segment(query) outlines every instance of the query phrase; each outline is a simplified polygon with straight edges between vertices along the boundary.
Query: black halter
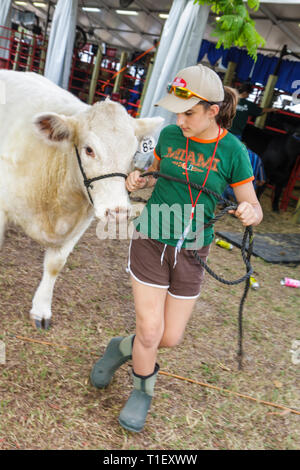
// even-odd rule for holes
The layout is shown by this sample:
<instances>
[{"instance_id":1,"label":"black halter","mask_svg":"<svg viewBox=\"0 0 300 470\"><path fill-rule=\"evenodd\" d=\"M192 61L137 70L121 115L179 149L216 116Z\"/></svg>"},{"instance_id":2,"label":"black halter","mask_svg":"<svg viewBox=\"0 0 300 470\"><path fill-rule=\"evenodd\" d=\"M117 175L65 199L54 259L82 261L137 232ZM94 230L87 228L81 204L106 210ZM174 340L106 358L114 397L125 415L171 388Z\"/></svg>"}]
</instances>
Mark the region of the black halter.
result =
<instances>
[{"instance_id":1,"label":"black halter","mask_svg":"<svg viewBox=\"0 0 300 470\"><path fill-rule=\"evenodd\" d=\"M128 175L121 173L111 173L88 179L82 166L81 159L78 150L77 146L75 144L75 149L79 167L83 177L83 181L87 191L91 204L94 205L93 200L90 193L89 188L93 189L92 183L95 181L111 177L118 176L122 177L126 179Z\"/></svg>"}]
</instances>

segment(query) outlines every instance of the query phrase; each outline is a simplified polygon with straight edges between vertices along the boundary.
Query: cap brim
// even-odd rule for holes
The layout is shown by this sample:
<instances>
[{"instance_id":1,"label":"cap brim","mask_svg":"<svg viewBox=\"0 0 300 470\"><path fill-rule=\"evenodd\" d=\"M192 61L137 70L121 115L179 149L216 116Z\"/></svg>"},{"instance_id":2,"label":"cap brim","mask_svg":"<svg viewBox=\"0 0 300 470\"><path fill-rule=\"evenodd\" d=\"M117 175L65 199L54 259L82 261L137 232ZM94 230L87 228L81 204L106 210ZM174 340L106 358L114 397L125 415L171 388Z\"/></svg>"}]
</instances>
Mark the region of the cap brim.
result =
<instances>
[{"instance_id":1,"label":"cap brim","mask_svg":"<svg viewBox=\"0 0 300 470\"><path fill-rule=\"evenodd\" d=\"M155 106L160 106L174 113L183 113L187 111L197 104L201 101L199 98L192 96L192 97L188 99L184 99L177 97L173 94L168 94L163 98L156 103Z\"/></svg>"}]
</instances>

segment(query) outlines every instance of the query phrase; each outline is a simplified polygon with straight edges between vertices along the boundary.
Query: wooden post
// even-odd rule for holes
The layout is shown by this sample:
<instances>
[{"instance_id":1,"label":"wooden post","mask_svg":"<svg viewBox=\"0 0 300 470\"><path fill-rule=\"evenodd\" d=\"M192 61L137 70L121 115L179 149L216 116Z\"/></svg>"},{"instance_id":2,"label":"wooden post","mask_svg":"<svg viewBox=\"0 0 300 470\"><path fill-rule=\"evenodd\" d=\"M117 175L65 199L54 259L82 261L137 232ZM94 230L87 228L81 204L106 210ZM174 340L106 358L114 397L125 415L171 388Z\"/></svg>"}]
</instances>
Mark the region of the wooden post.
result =
<instances>
[{"instance_id":1,"label":"wooden post","mask_svg":"<svg viewBox=\"0 0 300 470\"><path fill-rule=\"evenodd\" d=\"M30 38L30 45L28 51L28 55L26 67L25 71L31 71L32 69L34 57L36 46L36 37L34 34L32 38Z\"/></svg>"},{"instance_id":2,"label":"wooden post","mask_svg":"<svg viewBox=\"0 0 300 470\"><path fill-rule=\"evenodd\" d=\"M46 53L48 45L48 41L45 37L43 44L43 46L41 46L41 50L39 64L39 68L38 73L42 75L44 74L45 65L46 59Z\"/></svg>"},{"instance_id":3,"label":"wooden post","mask_svg":"<svg viewBox=\"0 0 300 470\"><path fill-rule=\"evenodd\" d=\"M295 211L295 212L292 217L291 220L292 223L296 224L300 224L300 197L299 197Z\"/></svg>"},{"instance_id":4,"label":"wooden post","mask_svg":"<svg viewBox=\"0 0 300 470\"><path fill-rule=\"evenodd\" d=\"M101 46L99 43L97 53L94 65L93 66L93 71L92 76L89 93L88 103L91 105L93 104L94 100L95 93L99 76L102 58L102 53Z\"/></svg>"},{"instance_id":5,"label":"wooden post","mask_svg":"<svg viewBox=\"0 0 300 470\"><path fill-rule=\"evenodd\" d=\"M154 65L154 56L150 61L148 65L148 68L146 76L145 81L142 92L140 100L139 110L138 111L137 116L139 115L142 108L145 97L149 83Z\"/></svg>"},{"instance_id":6,"label":"wooden post","mask_svg":"<svg viewBox=\"0 0 300 470\"><path fill-rule=\"evenodd\" d=\"M48 36L47 35L47 31L50 19L51 0L48 0L47 17L46 17L44 33L44 37Z\"/></svg>"},{"instance_id":7,"label":"wooden post","mask_svg":"<svg viewBox=\"0 0 300 470\"><path fill-rule=\"evenodd\" d=\"M119 93L121 84L123 79L124 74L126 70L123 71L116 76L112 93ZM127 52L123 52L121 53L120 64L120 70L127 65Z\"/></svg>"},{"instance_id":8,"label":"wooden post","mask_svg":"<svg viewBox=\"0 0 300 470\"><path fill-rule=\"evenodd\" d=\"M237 63L230 61L228 64L227 68L223 82L224 86L231 86L233 81L234 74L237 66Z\"/></svg>"},{"instance_id":9,"label":"wooden post","mask_svg":"<svg viewBox=\"0 0 300 470\"><path fill-rule=\"evenodd\" d=\"M268 81L264 91L264 93L262 101L260 105L263 109L264 108L270 107L272 100L274 90L278 77L277 75L269 75ZM267 115L267 113L265 113L255 119L255 126L262 129L264 128Z\"/></svg>"},{"instance_id":10,"label":"wooden post","mask_svg":"<svg viewBox=\"0 0 300 470\"><path fill-rule=\"evenodd\" d=\"M19 70L18 69L18 65L20 54L21 49L22 45L23 33L23 28L19 27L18 29L18 33L17 31L14 37L19 39L19 42L18 42L15 54L14 61L12 69L15 71Z\"/></svg>"},{"instance_id":11,"label":"wooden post","mask_svg":"<svg viewBox=\"0 0 300 470\"><path fill-rule=\"evenodd\" d=\"M156 49L153 57L150 59L147 72L146 78L142 92L140 100L140 105L138 110L137 117L139 116L142 110L143 103L145 98L150 80L154 66L156 59L159 47L159 42L161 38L162 32L161 32L159 40L156 45Z\"/></svg>"}]
</instances>

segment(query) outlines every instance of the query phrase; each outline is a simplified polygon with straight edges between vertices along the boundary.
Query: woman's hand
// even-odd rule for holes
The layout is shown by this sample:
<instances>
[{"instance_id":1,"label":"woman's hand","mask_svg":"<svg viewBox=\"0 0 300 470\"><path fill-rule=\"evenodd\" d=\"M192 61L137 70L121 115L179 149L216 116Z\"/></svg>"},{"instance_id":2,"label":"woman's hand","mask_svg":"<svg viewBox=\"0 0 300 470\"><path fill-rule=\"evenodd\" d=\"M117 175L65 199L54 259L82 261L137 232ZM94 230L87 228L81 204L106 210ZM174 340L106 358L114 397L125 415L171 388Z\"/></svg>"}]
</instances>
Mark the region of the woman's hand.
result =
<instances>
[{"instance_id":1,"label":"woman's hand","mask_svg":"<svg viewBox=\"0 0 300 470\"><path fill-rule=\"evenodd\" d=\"M233 210L227 211L230 213L235 215L241 221L244 226L257 225L259 222L259 217L257 212L253 206L253 205L248 202L244 201L240 203L235 211Z\"/></svg>"},{"instance_id":2,"label":"woman's hand","mask_svg":"<svg viewBox=\"0 0 300 470\"><path fill-rule=\"evenodd\" d=\"M238 206L236 210L228 211L233 214L240 219L243 225L246 226L252 225L256 226L262 221L263 217L263 213L259 202L255 193L252 181L237 186L233 188L236 199L238 202Z\"/></svg>"},{"instance_id":3,"label":"woman's hand","mask_svg":"<svg viewBox=\"0 0 300 470\"><path fill-rule=\"evenodd\" d=\"M142 189L146 187L148 181L148 177L141 177L141 172L138 170L134 170L136 171L131 172L128 176L125 183L127 190L130 192L140 189Z\"/></svg>"}]
</instances>

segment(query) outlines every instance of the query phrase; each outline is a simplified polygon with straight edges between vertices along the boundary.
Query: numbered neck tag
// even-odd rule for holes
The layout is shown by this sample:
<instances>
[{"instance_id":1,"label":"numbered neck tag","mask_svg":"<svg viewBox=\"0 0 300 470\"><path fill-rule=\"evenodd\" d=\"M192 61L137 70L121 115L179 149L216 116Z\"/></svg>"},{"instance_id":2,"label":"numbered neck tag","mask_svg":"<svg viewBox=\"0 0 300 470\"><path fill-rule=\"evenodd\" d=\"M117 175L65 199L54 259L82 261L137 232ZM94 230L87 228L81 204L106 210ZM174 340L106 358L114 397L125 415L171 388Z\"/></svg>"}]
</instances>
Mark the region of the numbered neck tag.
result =
<instances>
[{"instance_id":1,"label":"numbered neck tag","mask_svg":"<svg viewBox=\"0 0 300 470\"><path fill-rule=\"evenodd\" d=\"M148 153L153 152L153 151L155 147L155 141L154 137L150 136L145 136L147 137L144 137L140 144L139 152L143 153L144 154Z\"/></svg>"}]
</instances>

